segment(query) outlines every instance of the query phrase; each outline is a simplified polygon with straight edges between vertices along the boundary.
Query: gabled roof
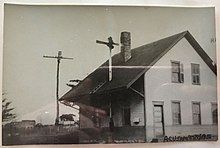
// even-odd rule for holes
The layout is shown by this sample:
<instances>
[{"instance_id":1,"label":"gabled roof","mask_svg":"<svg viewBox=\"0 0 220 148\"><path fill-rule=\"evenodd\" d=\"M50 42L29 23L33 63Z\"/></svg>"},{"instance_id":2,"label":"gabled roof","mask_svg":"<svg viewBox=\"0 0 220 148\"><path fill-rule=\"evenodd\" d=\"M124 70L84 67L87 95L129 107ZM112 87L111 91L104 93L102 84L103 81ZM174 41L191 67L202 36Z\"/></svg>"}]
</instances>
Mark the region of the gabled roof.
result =
<instances>
[{"instance_id":1,"label":"gabled roof","mask_svg":"<svg viewBox=\"0 0 220 148\"><path fill-rule=\"evenodd\" d=\"M215 74L217 74L216 66L211 59L201 47L198 43L188 31L184 31L184 32L162 39L136 48L131 50L131 56L133 57L126 62L123 62L122 57L120 53L117 54L112 57L113 72L113 76L112 81L108 82L108 61L107 61L89 75L81 82L77 86L73 88L60 98L60 100L73 101L77 100L77 99L86 95L97 94L107 93L111 91L128 88L141 76L152 66L164 55L177 43L183 38L185 37L190 44Z\"/></svg>"}]
</instances>

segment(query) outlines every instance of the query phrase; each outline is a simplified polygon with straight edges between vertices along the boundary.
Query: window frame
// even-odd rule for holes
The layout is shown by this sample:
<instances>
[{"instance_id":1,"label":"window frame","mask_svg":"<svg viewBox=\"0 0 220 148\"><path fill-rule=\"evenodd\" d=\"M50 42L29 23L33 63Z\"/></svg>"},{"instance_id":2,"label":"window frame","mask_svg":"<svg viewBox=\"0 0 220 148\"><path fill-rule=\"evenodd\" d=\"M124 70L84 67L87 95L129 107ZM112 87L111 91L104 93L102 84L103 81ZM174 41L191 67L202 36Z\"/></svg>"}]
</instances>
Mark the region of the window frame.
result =
<instances>
[{"instance_id":1,"label":"window frame","mask_svg":"<svg viewBox=\"0 0 220 148\"><path fill-rule=\"evenodd\" d=\"M172 117L172 124L175 125L181 125L182 124L182 120L181 109L181 101L176 100L172 100L174 101L171 101L171 105ZM178 103L179 107L179 115L180 119L179 117L179 123L175 123L174 120L174 111L173 113L174 110L173 103Z\"/></svg>"},{"instance_id":2,"label":"window frame","mask_svg":"<svg viewBox=\"0 0 220 148\"><path fill-rule=\"evenodd\" d=\"M172 60L170 61L171 63L171 82L174 83L184 83L184 70L183 65L180 61L176 61ZM173 71L173 64L178 64L178 72ZM178 80L174 80L173 77L174 74L177 74L178 76Z\"/></svg>"},{"instance_id":3,"label":"window frame","mask_svg":"<svg viewBox=\"0 0 220 148\"><path fill-rule=\"evenodd\" d=\"M193 101L192 102L192 124L195 125L201 125L202 124L201 121L201 102ZM198 113L199 117L199 123L195 123L194 121L194 117L193 106L194 104L198 104L199 106L199 115Z\"/></svg>"},{"instance_id":4,"label":"window frame","mask_svg":"<svg viewBox=\"0 0 220 148\"><path fill-rule=\"evenodd\" d=\"M201 81L200 72L200 64L195 63L191 63L191 80L193 85L201 85ZM198 73L193 73L194 71L193 72L193 67L195 67L198 66ZM200 81L196 82L193 82L193 78L195 77L196 77L200 78L198 80Z\"/></svg>"},{"instance_id":5,"label":"window frame","mask_svg":"<svg viewBox=\"0 0 220 148\"><path fill-rule=\"evenodd\" d=\"M211 102L211 110L212 120L212 124L217 125L218 123L218 106L217 102ZM216 105L217 113L216 118L216 122L214 122L213 110L213 106Z\"/></svg>"},{"instance_id":6,"label":"window frame","mask_svg":"<svg viewBox=\"0 0 220 148\"><path fill-rule=\"evenodd\" d=\"M101 121L98 110L96 108L95 111L95 115L93 117L93 122L95 127L101 127Z\"/></svg>"}]
</instances>

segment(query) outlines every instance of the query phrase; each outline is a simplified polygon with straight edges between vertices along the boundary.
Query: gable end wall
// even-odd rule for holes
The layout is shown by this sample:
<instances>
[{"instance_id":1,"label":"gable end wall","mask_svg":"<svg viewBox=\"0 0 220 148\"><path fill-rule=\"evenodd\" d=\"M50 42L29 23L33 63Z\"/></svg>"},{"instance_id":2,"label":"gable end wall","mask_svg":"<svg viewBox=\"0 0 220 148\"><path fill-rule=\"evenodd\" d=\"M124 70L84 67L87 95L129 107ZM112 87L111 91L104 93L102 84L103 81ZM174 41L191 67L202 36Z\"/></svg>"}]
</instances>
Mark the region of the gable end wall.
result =
<instances>
[{"instance_id":1,"label":"gable end wall","mask_svg":"<svg viewBox=\"0 0 220 148\"><path fill-rule=\"evenodd\" d=\"M147 137L150 138L154 137L153 122L153 101L160 101L164 102L164 117L165 131L165 135L179 135L184 134L184 128L182 129L183 131L178 131L178 127L174 131L167 127L176 127L172 125L172 118L171 101L180 101L181 107L181 117L182 127L193 127L192 124L192 101L197 101L201 103L201 125L208 125L209 132L213 132L218 129L213 129L212 123L211 104L213 102L217 102L217 94L216 83L217 79L215 74L211 70L197 53L185 38L183 38L166 54L158 61L156 62L154 66L145 73L145 97L146 113ZM171 83L171 61L179 61L184 67L184 83ZM191 68L191 63L195 63L200 64L200 71L201 85L192 85ZM193 133L197 132L204 133L206 128L203 126L203 130L194 131ZM189 128L189 129L185 128L186 130L193 131ZM191 133L185 133L186 135Z\"/></svg>"}]
</instances>

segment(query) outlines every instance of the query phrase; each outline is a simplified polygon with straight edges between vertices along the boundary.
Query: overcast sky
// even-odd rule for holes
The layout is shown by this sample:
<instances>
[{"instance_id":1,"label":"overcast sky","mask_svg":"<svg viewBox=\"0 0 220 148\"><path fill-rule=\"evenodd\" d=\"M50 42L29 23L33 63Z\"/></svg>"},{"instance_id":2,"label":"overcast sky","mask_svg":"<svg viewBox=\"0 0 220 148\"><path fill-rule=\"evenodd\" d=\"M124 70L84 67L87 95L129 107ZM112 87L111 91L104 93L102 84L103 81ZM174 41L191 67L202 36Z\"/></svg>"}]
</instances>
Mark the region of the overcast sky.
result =
<instances>
[{"instance_id":1,"label":"overcast sky","mask_svg":"<svg viewBox=\"0 0 220 148\"><path fill-rule=\"evenodd\" d=\"M112 35L114 42L120 42L120 32L125 31L131 32L132 40L132 48L137 47L168 36L187 30L192 34L203 48L214 61L216 61L215 44L211 42L211 38L215 38L214 19L214 8L170 8L148 7L118 7L60 6L31 6L5 5L4 32L3 65L3 92L6 92L7 99L11 100L18 116L23 116L28 115L33 112L34 113L41 108L55 115L55 110L48 106L55 104L56 68L56 60L50 59L44 59L42 55L56 55L59 49L63 51L63 56L71 57L75 60L65 60L61 61L60 74L60 97L70 89L66 84L70 79L83 79L101 64L108 59L108 51L106 47L95 43L96 39L105 40ZM114 54L120 51L119 47L114 48Z\"/></svg>"}]
</instances>

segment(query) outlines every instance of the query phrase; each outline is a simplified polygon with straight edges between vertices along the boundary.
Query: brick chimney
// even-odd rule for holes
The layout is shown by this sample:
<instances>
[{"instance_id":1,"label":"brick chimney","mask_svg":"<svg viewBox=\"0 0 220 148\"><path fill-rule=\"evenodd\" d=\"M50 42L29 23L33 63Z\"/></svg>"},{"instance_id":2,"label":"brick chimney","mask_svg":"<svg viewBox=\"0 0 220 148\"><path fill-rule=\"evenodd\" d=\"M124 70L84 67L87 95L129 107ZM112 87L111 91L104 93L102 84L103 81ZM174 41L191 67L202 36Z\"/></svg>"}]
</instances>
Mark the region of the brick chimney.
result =
<instances>
[{"instance_id":1,"label":"brick chimney","mask_svg":"<svg viewBox=\"0 0 220 148\"><path fill-rule=\"evenodd\" d=\"M120 43L121 41L121 54L123 58L123 61L126 62L131 58L131 36L130 32L121 32Z\"/></svg>"}]
</instances>

